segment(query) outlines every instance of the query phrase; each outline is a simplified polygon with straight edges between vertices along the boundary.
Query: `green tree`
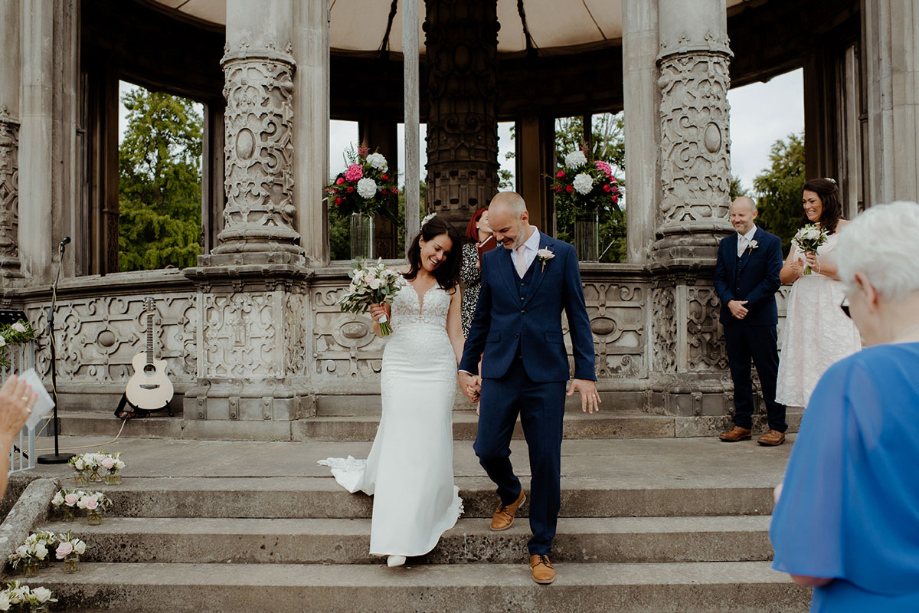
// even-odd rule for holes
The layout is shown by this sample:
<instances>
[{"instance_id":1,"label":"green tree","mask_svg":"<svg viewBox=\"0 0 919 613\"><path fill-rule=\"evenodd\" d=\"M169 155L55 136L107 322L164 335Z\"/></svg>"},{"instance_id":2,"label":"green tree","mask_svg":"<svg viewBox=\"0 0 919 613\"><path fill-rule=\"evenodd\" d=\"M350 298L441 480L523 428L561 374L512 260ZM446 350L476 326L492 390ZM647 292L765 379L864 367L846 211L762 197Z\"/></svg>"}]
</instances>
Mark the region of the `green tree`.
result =
<instances>
[{"instance_id":1,"label":"green tree","mask_svg":"<svg viewBox=\"0 0 919 613\"><path fill-rule=\"evenodd\" d=\"M203 120L191 101L163 93L151 92L138 87L124 94L122 102L127 110L127 127L119 151L119 266L121 271L194 266L201 251L201 165Z\"/></svg>"},{"instance_id":2,"label":"green tree","mask_svg":"<svg viewBox=\"0 0 919 613\"><path fill-rule=\"evenodd\" d=\"M616 169L624 168L625 155L624 128L624 115L604 113L592 116L591 134L592 148L596 159L607 161ZM601 211L599 221L600 262L620 262L625 259L627 246L625 213L622 209L612 211ZM561 162L567 154L581 148L584 143L583 121L581 117L556 118L556 159ZM575 213L573 208L565 206L556 201L556 238L570 243L574 241L574 223ZM625 187L625 182L621 174L617 174L620 186Z\"/></svg>"},{"instance_id":3,"label":"green tree","mask_svg":"<svg viewBox=\"0 0 919 613\"><path fill-rule=\"evenodd\" d=\"M737 198L743 196L750 196L749 191L743 187L740 177L736 176L733 176L730 184L729 198L732 203Z\"/></svg>"},{"instance_id":4,"label":"green tree","mask_svg":"<svg viewBox=\"0 0 919 613\"><path fill-rule=\"evenodd\" d=\"M804 132L800 134L790 134L786 140L778 140L772 146L770 155L771 165L754 179L754 188L758 202L758 210L757 225L781 238L784 252L789 253L791 239L799 228L802 214L801 199L802 188L805 182L805 161Z\"/></svg>"}]
</instances>

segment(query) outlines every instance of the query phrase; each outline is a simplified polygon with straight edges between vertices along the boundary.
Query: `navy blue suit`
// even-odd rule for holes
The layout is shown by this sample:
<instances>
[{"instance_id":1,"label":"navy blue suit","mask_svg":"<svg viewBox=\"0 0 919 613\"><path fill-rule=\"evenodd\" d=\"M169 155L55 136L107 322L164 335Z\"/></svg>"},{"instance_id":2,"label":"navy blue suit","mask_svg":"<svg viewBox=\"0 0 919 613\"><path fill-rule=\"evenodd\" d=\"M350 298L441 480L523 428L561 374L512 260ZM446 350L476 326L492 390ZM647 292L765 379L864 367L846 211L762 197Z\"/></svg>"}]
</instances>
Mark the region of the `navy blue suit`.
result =
<instances>
[{"instance_id":1,"label":"navy blue suit","mask_svg":"<svg viewBox=\"0 0 919 613\"><path fill-rule=\"evenodd\" d=\"M474 448L482 466L497 486L497 491L503 503L510 504L519 496L521 485L512 468L509 447L516 419L519 414L528 445L531 473L529 517L533 536L528 545L530 554L547 554L551 551L560 505L560 458L566 385L570 376L568 358L562 330L562 310L566 313L574 353L575 379L596 380L594 346L575 252L572 246L540 233L539 248L552 250L554 257L543 264L536 258L521 280L515 269L511 251L501 248L489 251L482 257L482 282L476 310L465 345L459 369L476 374L482 353L482 384L478 432Z\"/></svg>"},{"instance_id":2,"label":"navy blue suit","mask_svg":"<svg viewBox=\"0 0 919 613\"><path fill-rule=\"evenodd\" d=\"M777 335L778 320L775 294L781 284L779 276L783 263L780 238L757 227L753 240L758 244L756 249L747 248L741 257L737 257L738 233L734 233L720 241L714 276L714 285L721 302L720 321L723 325L728 359L734 386L735 426L751 429L754 404L751 374L751 359L757 369L767 410L769 427L783 433L788 427L785 421L786 407L775 402L776 381L778 368ZM727 305L731 300L748 301L745 306L749 312L742 321L733 317Z\"/></svg>"}]
</instances>

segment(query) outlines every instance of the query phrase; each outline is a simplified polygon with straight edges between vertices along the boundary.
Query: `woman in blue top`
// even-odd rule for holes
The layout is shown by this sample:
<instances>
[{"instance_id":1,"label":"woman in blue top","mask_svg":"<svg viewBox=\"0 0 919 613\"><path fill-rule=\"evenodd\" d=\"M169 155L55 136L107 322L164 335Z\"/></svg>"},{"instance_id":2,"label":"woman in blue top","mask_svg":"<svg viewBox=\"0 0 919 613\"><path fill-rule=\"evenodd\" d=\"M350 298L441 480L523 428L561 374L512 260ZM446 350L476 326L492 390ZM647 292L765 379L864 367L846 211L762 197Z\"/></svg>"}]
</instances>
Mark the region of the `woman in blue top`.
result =
<instances>
[{"instance_id":1,"label":"woman in blue top","mask_svg":"<svg viewBox=\"0 0 919 613\"><path fill-rule=\"evenodd\" d=\"M869 347L832 365L820 380L810 400L789 461L772 520L770 535L775 551L773 569L789 573L797 583L815 588L810 611L919 611L919 265L919 203L900 202L874 207L859 216L839 234L838 272L847 289L843 310L850 314Z\"/></svg>"}]
</instances>

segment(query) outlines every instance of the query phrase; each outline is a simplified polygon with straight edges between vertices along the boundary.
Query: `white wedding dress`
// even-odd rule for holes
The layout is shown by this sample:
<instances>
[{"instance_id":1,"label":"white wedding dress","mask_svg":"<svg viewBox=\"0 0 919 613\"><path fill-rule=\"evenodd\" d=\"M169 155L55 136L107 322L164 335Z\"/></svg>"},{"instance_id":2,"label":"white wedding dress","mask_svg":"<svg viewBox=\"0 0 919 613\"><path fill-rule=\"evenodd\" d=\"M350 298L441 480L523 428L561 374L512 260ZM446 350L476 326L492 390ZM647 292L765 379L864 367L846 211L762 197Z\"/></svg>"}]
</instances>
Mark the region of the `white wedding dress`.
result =
<instances>
[{"instance_id":1,"label":"white wedding dress","mask_svg":"<svg viewBox=\"0 0 919 613\"><path fill-rule=\"evenodd\" d=\"M318 463L329 467L337 482L350 492L362 491L374 496L370 548L371 555L391 556L420 556L432 550L443 533L454 526L463 509L458 487L454 486L452 412L457 375L456 357L446 331L446 321L451 296L437 285L428 290L421 301L412 286L403 279L392 304L391 321L393 332L388 338L383 355L381 375L382 417L368 459L330 458Z\"/></svg>"},{"instance_id":2,"label":"white wedding dress","mask_svg":"<svg viewBox=\"0 0 919 613\"><path fill-rule=\"evenodd\" d=\"M781 336L781 355L777 378L776 401L787 406L806 407L819 379L831 365L861 349L860 335L852 320L845 316L840 307L844 297L844 288L842 283L815 272L809 275L802 276L795 281L787 301L787 313ZM839 234L833 234L816 250L821 261L834 261ZM793 245L792 257L804 262L804 257Z\"/></svg>"}]
</instances>

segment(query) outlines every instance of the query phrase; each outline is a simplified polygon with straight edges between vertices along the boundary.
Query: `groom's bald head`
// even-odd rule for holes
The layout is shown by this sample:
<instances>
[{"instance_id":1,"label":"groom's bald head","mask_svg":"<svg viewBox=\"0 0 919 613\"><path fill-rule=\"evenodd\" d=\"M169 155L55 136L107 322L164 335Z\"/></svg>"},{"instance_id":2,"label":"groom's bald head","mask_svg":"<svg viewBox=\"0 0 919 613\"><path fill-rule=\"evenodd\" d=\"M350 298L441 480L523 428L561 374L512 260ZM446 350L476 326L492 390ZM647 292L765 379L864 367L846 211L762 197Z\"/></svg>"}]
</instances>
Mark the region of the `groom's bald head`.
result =
<instances>
[{"instance_id":1,"label":"groom's bald head","mask_svg":"<svg viewBox=\"0 0 919 613\"><path fill-rule=\"evenodd\" d=\"M531 233L528 221L528 213L524 200L519 194L512 192L500 192L492 200L489 206L489 225L494 232L495 239L507 249L514 249L524 242L529 237Z\"/></svg>"}]
</instances>

